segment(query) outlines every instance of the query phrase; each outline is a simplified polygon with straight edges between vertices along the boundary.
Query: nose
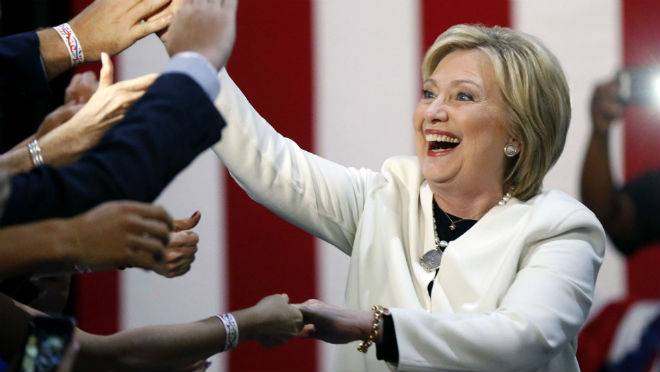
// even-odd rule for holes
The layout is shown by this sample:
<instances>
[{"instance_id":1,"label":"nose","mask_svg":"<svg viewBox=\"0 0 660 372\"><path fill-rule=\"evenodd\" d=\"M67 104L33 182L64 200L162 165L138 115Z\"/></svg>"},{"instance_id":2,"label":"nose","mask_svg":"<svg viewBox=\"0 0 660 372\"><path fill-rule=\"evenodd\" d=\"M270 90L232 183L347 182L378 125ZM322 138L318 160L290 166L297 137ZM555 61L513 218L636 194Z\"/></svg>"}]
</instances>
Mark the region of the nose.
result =
<instances>
[{"instance_id":1,"label":"nose","mask_svg":"<svg viewBox=\"0 0 660 372\"><path fill-rule=\"evenodd\" d=\"M444 122L448 120L448 114L443 102L441 98L437 97L425 110L425 118L429 123L438 122Z\"/></svg>"}]
</instances>

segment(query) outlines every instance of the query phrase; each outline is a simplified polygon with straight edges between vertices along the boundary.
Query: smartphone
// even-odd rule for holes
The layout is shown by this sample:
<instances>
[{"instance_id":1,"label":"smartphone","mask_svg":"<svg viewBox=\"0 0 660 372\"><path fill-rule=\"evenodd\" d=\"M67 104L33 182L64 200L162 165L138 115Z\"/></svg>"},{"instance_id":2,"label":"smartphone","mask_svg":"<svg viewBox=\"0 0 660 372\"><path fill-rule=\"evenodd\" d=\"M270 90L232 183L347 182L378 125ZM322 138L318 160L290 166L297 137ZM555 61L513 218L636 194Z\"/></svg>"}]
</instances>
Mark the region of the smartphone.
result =
<instances>
[{"instance_id":1,"label":"smartphone","mask_svg":"<svg viewBox=\"0 0 660 372\"><path fill-rule=\"evenodd\" d=\"M32 319L29 324L28 336L25 345L20 367L21 372L52 372L56 371L71 341L75 327L75 323L71 318L61 317L51 317L39 316Z\"/></svg>"},{"instance_id":2,"label":"smartphone","mask_svg":"<svg viewBox=\"0 0 660 372\"><path fill-rule=\"evenodd\" d=\"M617 75L618 89L617 95L619 100L625 104L648 105L660 105L660 66L630 68L621 70Z\"/></svg>"}]
</instances>

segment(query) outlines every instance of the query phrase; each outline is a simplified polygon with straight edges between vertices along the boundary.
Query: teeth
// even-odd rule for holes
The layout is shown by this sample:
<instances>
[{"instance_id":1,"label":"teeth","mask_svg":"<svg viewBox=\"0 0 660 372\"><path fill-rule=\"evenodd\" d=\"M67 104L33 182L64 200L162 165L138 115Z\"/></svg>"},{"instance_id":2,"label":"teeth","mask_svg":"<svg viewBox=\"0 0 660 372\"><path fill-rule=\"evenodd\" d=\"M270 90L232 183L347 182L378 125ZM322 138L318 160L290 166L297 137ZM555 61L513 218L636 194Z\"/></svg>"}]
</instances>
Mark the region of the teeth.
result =
<instances>
[{"instance_id":1,"label":"teeth","mask_svg":"<svg viewBox=\"0 0 660 372\"><path fill-rule=\"evenodd\" d=\"M456 143L460 143L460 140L457 138L444 135L431 134L427 134L426 133L425 138L427 142L441 142Z\"/></svg>"}]
</instances>

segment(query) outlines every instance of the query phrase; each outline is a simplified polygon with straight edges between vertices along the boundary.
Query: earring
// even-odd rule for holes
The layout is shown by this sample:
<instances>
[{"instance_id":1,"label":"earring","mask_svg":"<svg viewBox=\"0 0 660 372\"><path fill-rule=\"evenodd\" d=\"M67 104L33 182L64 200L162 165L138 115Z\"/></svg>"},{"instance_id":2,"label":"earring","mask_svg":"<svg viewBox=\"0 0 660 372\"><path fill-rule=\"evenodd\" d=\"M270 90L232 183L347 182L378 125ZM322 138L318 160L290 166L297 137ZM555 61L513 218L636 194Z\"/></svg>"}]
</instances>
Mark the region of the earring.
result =
<instances>
[{"instance_id":1,"label":"earring","mask_svg":"<svg viewBox=\"0 0 660 372\"><path fill-rule=\"evenodd\" d=\"M519 150L517 146L511 143L508 143L504 148L504 154L508 157L510 158L515 156L518 154Z\"/></svg>"}]
</instances>

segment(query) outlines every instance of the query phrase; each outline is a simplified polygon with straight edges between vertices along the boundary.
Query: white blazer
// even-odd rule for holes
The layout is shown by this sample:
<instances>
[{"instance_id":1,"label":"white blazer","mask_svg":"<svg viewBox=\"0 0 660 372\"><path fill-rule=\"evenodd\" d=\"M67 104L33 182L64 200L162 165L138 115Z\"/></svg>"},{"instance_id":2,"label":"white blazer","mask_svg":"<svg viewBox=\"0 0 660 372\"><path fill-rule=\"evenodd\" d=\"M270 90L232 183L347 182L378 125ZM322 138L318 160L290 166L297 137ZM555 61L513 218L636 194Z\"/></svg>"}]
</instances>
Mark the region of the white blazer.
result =
<instances>
[{"instance_id":1,"label":"white blazer","mask_svg":"<svg viewBox=\"0 0 660 372\"><path fill-rule=\"evenodd\" d=\"M437 278L420 267L419 258L434 247L432 212L432 192L422 176L416 157L395 157L386 161L379 172L344 167L300 149L294 142L280 135L257 113L224 70L220 75L221 91L216 104L228 124L214 150L243 189L255 200L304 230L332 244L351 256L346 301L348 307L367 310L376 303L388 307L392 313L399 353L399 363L389 367L404 371L579 371L575 355L577 333L585 321L590 308L597 274L604 252L604 231L595 216L584 206L566 194L556 191L545 192L525 202L512 198L506 205L493 207L467 233L447 246ZM374 347L365 355L357 352L354 343L339 348L338 364L341 371L381 371L387 369L387 363L376 360ZM428 296L427 285L435 279L432 296Z\"/></svg>"}]
</instances>

